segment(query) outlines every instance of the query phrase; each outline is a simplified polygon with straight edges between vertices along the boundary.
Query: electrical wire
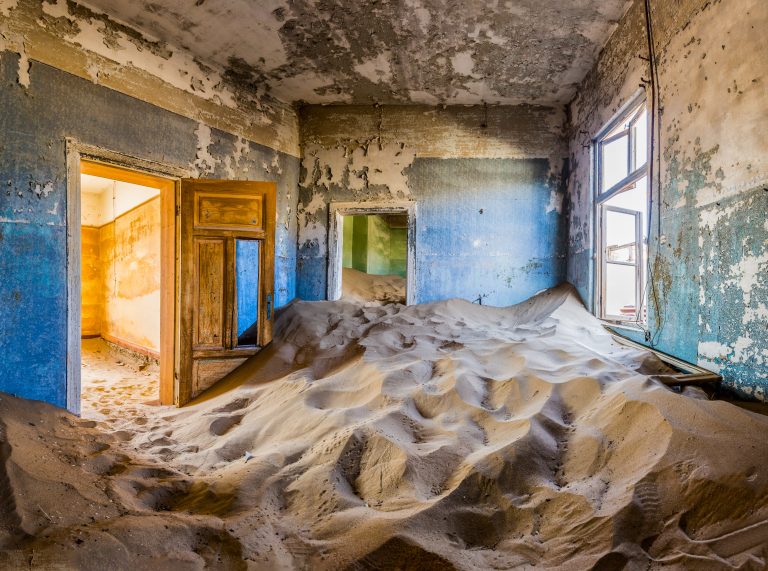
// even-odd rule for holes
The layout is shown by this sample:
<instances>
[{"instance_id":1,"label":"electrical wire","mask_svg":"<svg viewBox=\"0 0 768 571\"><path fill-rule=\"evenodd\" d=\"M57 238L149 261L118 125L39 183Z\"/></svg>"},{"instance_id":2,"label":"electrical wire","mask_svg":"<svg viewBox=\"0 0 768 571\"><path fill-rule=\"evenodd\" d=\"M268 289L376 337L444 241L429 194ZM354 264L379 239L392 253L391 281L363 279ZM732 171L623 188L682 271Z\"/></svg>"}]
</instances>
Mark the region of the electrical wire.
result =
<instances>
[{"instance_id":1,"label":"electrical wire","mask_svg":"<svg viewBox=\"0 0 768 571\"><path fill-rule=\"evenodd\" d=\"M661 147L658 140L661 133L661 115L659 77L655 46L653 22L651 6L651 0L644 0L648 51L648 59L650 71L650 83L652 100L651 109L650 152L649 172L650 198L647 233L649 247L652 223L653 205L653 182L656 182L657 198L656 202L657 220L657 227L656 248L660 251L661 241L661 208L662 200L661 157ZM650 247L647 263L648 279L646 285L646 292L649 284L657 314L658 326L655 333L651 336L650 343L651 347L655 347L666 323L666 318L660 304L658 288L650 258Z\"/></svg>"}]
</instances>

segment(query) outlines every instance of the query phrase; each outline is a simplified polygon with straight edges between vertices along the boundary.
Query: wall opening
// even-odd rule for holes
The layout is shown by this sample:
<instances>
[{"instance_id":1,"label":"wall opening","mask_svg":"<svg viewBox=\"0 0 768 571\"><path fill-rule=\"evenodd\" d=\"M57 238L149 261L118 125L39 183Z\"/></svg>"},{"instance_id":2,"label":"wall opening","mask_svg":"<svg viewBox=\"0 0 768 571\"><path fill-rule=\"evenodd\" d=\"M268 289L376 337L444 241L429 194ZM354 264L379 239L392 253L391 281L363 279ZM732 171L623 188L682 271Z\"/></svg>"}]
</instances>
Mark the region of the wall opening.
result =
<instances>
[{"instance_id":1,"label":"wall opening","mask_svg":"<svg viewBox=\"0 0 768 571\"><path fill-rule=\"evenodd\" d=\"M121 416L105 409L141 403L174 404L174 382L175 346L175 205L176 183L173 179L82 158L80 149L73 147L70 167L68 211L70 243L68 270L69 279L68 360L68 409L88 417Z\"/></svg>"},{"instance_id":2,"label":"wall opening","mask_svg":"<svg viewBox=\"0 0 768 571\"><path fill-rule=\"evenodd\" d=\"M160 189L89 174L81 174L81 361L81 411L87 417L99 416L99 409L115 402L159 400L161 241Z\"/></svg>"},{"instance_id":3,"label":"wall opening","mask_svg":"<svg viewBox=\"0 0 768 571\"><path fill-rule=\"evenodd\" d=\"M405 303L407 268L407 241L408 219L406 214L369 214L342 216L342 298L360 302L375 301L390 303Z\"/></svg>"},{"instance_id":4,"label":"wall opening","mask_svg":"<svg viewBox=\"0 0 768 571\"><path fill-rule=\"evenodd\" d=\"M373 301L415 304L415 266L416 204L412 202L379 203L362 202L358 203L330 203L328 288L327 295L328 300L347 299L357 301Z\"/></svg>"}]
</instances>

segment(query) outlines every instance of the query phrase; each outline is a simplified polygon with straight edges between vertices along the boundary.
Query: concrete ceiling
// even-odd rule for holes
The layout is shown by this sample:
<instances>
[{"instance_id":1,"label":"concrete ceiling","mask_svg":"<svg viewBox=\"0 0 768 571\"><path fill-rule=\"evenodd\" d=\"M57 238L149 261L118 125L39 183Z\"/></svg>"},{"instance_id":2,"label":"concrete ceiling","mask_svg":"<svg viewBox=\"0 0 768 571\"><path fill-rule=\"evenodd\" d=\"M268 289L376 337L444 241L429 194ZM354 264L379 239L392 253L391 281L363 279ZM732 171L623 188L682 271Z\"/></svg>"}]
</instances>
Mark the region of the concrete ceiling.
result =
<instances>
[{"instance_id":1,"label":"concrete ceiling","mask_svg":"<svg viewBox=\"0 0 768 571\"><path fill-rule=\"evenodd\" d=\"M85 0L88 4L158 39L186 49L203 62L226 70L229 77L289 102L328 103L425 103L430 104L527 103L550 104L568 102L632 0L366 0L358 2L339 0Z\"/></svg>"}]
</instances>

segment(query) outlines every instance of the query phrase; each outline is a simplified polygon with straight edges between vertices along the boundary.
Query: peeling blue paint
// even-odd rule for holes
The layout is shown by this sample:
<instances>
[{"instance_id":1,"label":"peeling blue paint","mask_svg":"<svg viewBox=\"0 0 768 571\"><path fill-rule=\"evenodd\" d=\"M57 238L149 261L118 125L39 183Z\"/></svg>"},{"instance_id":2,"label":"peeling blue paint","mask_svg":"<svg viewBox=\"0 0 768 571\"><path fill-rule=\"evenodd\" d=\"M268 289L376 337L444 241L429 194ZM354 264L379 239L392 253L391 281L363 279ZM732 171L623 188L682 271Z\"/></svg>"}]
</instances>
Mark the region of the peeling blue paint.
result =
<instances>
[{"instance_id":1,"label":"peeling blue paint","mask_svg":"<svg viewBox=\"0 0 768 571\"><path fill-rule=\"evenodd\" d=\"M557 285L565 280L566 234L565 216L549 207L552 190L558 179L550 177L550 165L548 159L532 159L416 158L406 172L411 199L419 205L416 244L416 302L421 303L455 297L500 306L517 303L543 289ZM298 266L298 297L311 300L326 299L327 260L324 248L314 240L300 246ZM317 184L302 189L301 203L307 204L319 193L326 202L385 198L389 196L388 188L369 187L363 197L341 184ZM327 209L320 209L310 221L327 228Z\"/></svg>"},{"instance_id":2,"label":"peeling blue paint","mask_svg":"<svg viewBox=\"0 0 768 571\"><path fill-rule=\"evenodd\" d=\"M17 84L17 54L0 53L0 151L0 324L0 391L64 406L66 399L66 361L67 288L66 269L66 137L132 156L188 167L197 157L196 122L37 62L31 63L31 85L25 89ZM295 297L296 233L296 213L299 160L251 142L247 153L242 156L236 172L239 178L278 181L278 210L276 266L276 305L283 305ZM213 130L210 151L217 160L217 170L206 177L232 177L223 170L226 157L234 154L237 137Z\"/></svg>"}]
</instances>

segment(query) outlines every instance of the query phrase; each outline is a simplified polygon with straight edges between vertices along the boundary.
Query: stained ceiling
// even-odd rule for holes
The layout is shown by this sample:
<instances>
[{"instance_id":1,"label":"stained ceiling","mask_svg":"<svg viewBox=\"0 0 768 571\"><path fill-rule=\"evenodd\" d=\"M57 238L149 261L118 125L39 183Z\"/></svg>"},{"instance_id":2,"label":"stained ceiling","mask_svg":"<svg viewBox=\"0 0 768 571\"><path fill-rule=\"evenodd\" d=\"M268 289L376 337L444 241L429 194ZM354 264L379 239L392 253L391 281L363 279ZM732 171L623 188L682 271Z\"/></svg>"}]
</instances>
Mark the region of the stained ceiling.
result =
<instances>
[{"instance_id":1,"label":"stained ceiling","mask_svg":"<svg viewBox=\"0 0 768 571\"><path fill-rule=\"evenodd\" d=\"M288 102L372 104L423 103L429 104L526 103L550 104L567 102L596 59L599 52L631 0L369 0L358 2L339 0L85 0L88 4L158 39L188 50L203 63L226 70L228 76Z\"/></svg>"}]
</instances>

